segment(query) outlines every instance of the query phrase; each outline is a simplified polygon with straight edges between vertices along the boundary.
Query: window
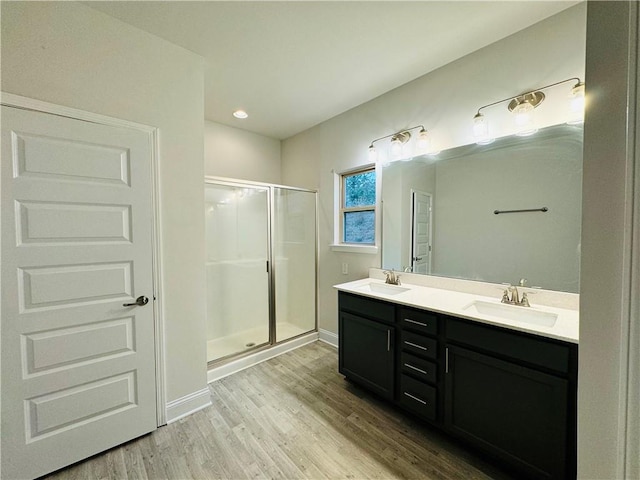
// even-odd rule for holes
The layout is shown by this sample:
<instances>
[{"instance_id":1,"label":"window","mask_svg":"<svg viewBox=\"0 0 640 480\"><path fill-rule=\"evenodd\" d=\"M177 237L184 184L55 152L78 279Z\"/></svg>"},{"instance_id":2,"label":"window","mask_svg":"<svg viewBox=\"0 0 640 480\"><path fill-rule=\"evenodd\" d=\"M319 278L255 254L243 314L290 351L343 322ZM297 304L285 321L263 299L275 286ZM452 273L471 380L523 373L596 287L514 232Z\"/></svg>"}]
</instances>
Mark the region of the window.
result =
<instances>
[{"instance_id":1,"label":"window","mask_svg":"<svg viewBox=\"0 0 640 480\"><path fill-rule=\"evenodd\" d=\"M341 243L348 244L375 245L375 214L376 192L376 179L375 166L365 169L340 175L341 176L340 221Z\"/></svg>"}]
</instances>

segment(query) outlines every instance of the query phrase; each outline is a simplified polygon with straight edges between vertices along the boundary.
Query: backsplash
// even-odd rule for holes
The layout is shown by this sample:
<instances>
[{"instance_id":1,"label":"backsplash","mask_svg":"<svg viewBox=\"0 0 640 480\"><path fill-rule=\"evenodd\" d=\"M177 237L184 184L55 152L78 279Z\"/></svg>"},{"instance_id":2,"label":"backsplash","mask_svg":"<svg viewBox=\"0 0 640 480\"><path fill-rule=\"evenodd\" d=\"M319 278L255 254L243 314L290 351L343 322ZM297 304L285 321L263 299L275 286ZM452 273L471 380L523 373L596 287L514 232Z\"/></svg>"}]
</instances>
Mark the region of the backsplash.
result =
<instances>
[{"instance_id":1,"label":"backsplash","mask_svg":"<svg viewBox=\"0 0 640 480\"><path fill-rule=\"evenodd\" d=\"M492 297L499 299L502 297L502 293L506 287L500 284L440 277L427 275L398 272L401 283L409 284L455 291ZM529 300L532 306L541 305L572 310L579 310L579 294L525 287L517 287L522 291L526 291L529 295ZM377 268L369 268L369 278L384 280L385 276L383 269Z\"/></svg>"}]
</instances>

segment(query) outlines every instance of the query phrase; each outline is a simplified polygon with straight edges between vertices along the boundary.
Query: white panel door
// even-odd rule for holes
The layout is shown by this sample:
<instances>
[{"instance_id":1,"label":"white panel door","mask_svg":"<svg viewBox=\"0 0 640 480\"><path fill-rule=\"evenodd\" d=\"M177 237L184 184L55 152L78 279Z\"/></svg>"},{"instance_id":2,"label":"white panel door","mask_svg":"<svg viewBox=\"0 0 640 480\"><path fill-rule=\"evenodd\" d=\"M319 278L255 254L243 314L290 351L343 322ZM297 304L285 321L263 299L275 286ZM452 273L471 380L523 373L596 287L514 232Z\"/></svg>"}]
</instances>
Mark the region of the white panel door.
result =
<instances>
[{"instance_id":1,"label":"white panel door","mask_svg":"<svg viewBox=\"0 0 640 480\"><path fill-rule=\"evenodd\" d=\"M149 133L2 106L1 213L2 356L1 361L2 478L34 478L156 429L156 404L153 301L144 306L124 306L142 295L152 299L152 228L151 145Z\"/></svg>"},{"instance_id":2,"label":"white panel door","mask_svg":"<svg viewBox=\"0 0 640 480\"><path fill-rule=\"evenodd\" d=\"M412 196L412 272L416 273L427 274L431 272L431 194L413 191Z\"/></svg>"}]
</instances>

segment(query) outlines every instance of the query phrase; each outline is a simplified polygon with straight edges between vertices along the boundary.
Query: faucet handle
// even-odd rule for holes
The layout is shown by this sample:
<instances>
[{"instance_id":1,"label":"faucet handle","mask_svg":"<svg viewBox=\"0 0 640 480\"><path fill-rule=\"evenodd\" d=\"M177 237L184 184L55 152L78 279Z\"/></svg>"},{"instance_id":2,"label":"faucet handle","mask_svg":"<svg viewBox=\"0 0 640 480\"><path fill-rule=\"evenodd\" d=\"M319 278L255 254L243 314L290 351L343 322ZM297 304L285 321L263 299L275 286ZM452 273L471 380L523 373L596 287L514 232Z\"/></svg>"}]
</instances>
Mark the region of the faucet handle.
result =
<instances>
[{"instance_id":1,"label":"faucet handle","mask_svg":"<svg viewBox=\"0 0 640 480\"><path fill-rule=\"evenodd\" d=\"M389 270L391 271L386 270L382 272L386 275L386 278L385 283L390 284L394 284L396 280L396 275L393 269Z\"/></svg>"},{"instance_id":2,"label":"faucet handle","mask_svg":"<svg viewBox=\"0 0 640 480\"><path fill-rule=\"evenodd\" d=\"M505 303L506 304L510 303L509 294L509 293L508 289L504 289L501 301L501 303Z\"/></svg>"}]
</instances>

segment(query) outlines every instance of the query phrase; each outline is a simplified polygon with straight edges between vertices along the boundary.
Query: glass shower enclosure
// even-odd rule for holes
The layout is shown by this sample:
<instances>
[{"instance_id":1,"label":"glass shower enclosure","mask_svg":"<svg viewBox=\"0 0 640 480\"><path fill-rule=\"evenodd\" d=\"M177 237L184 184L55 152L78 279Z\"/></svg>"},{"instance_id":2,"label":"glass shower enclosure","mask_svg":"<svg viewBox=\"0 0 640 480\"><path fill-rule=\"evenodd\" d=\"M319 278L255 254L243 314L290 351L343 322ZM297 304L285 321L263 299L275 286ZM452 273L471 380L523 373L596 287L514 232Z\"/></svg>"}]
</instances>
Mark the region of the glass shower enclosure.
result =
<instances>
[{"instance_id":1,"label":"glass shower enclosure","mask_svg":"<svg viewBox=\"0 0 640 480\"><path fill-rule=\"evenodd\" d=\"M316 212L316 192L297 188L236 181L206 177L205 184L206 265L207 285L207 361L212 364L289 340L317 329L316 314L317 227Z\"/></svg>"}]
</instances>

